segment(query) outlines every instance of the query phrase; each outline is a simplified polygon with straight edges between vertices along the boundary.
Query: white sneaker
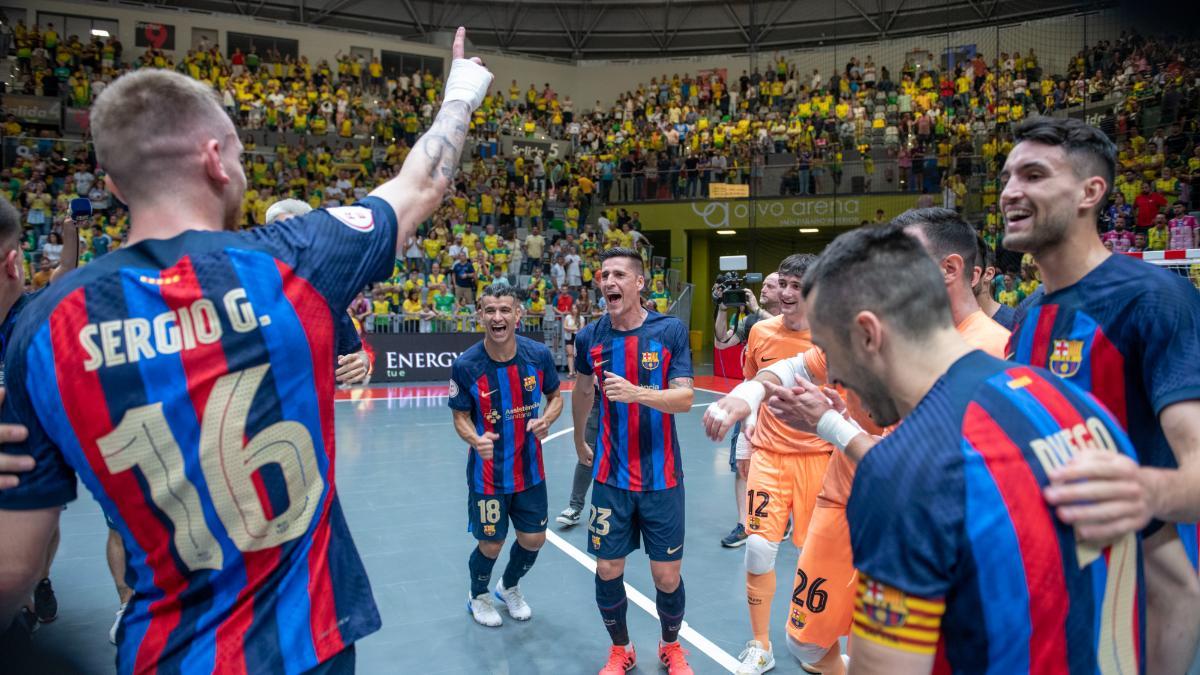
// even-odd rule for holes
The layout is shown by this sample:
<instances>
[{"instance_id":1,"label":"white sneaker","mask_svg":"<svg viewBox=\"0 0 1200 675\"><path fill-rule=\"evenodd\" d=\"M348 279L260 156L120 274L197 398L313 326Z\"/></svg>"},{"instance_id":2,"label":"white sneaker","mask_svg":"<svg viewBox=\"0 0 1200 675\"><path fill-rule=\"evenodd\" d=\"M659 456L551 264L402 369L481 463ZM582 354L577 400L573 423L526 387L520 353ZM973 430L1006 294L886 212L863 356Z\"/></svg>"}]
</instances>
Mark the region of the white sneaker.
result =
<instances>
[{"instance_id":1,"label":"white sneaker","mask_svg":"<svg viewBox=\"0 0 1200 675\"><path fill-rule=\"evenodd\" d=\"M576 525L580 522L581 516L580 510L572 507L566 507L556 518L557 523L565 527L570 527Z\"/></svg>"},{"instance_id":2,"label":"white sneaker","mask_svg":"<svg viewBox=\"0 0 1200 675\"><path fill-rule=\"evenodd\" d=\"M529 620L532 615L532 610L526 602L520 589L519 586L510 589L504 588L502 579L497 584L494 594L496 598L502 601L511 617L518 620L523 621Z\"/></svg>"},{"instance_id":3,"label":"white sneaker","mask_svg":"<svg viewBox=\"0 0 1200 675\"><path fill-rule=\"evenodd\" d=\"M115 619L110 629L108 637L111 644L116 645L117 643L117 635L122 618L128 603L122 603L115 614Z\"/></svg>"},{"instance_id":4,"label":"white sneaker","mask_svg":"<svg viewBox=\"0 0 1200 675\"><path fill-rule=\"evenodd\" d=\"M747 641L746 647L739 656L740 664L734 675L760 675L769 671L775 667L775 661L772 650L763 646L761 642L755 640Z\"/></svg>"},{"instance_id":5,"label":"white sneaker","mask_svg":"<svg viewBox=\"0 0 1200 675\"><path fill-rule=\"evenodd\" d=\"M489 593L483 593L473 598L469 598L468 605L468 610L472 615L474 620L481 625L492 627L497 627L502 625L502 619L499 613L493 605L491 597Z\"/></svg>"}]
</instances>

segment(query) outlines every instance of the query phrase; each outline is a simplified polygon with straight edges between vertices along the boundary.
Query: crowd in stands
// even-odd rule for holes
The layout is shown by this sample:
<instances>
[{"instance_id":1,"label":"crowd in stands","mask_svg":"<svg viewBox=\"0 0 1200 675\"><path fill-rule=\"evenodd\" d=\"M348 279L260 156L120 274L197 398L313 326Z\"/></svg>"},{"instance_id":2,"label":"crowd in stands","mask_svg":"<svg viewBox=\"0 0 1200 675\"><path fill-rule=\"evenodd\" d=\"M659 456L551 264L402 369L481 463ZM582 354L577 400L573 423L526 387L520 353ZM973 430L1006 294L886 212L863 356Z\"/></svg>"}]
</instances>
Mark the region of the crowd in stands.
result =
<instances>
[{"instance_id":1,"label":"crowd in stands","mask_svg":"<svg viewBox=\"0 0 1200 675\"><path fill-rule=\"evenodd\" d=\"M1028 115L1053 113L1082 103L1106 102L1100 125L1119 143L1120 175L1101 227L1105 241L1117 252L1200 246L1200 228L1188 212L1200 199L1199 50L1195 43L1149 39L1130 33L1079 52L1064 73L1049 73L1032 49L963 61L946 72L852 57L837 73L802 73L781 55L765 70L728 78L722 69L660 76L638 84L612 102L584 109L546 84L495 86L476 114L470 129L473 148L449 197L396 262L394 276L355 303L357 312L373 330L461 329L479 289L495 280L523 287L530 317L569 315L576 306L584 318L602 310L603 299L589 292L601 249L620 245L651 252L637 212L611 203L705 197L712 182L762 184L767 163L782 160L781 194L827 193L842 186L847 162L861 163L868 186L877 160L895 168L895 189L942 196L942 204L966 210L969 190L978 193L980 233L999 252L1003 252L998 173L1012 144L1011 129ZM333 63L240 49L227 56L214 44L202 44L179 57L149 48L132 57L115 37L82 39L18 23L12 28L16 62L13 91L61 97L72 107L86 107L111 80L135 68L171 68L210 84L240 128L300 133L300 141L261 148L247 135L244 226L263 225L267 208L278 199L297 198L317 207L351 203L394 174L436 112L442 81L434 72L386 73L379 61L339 53ZM22 209L29 228L25 246L30 278L53 253L70 198L86 195L93 203L95 226L82 232L84 262L122 244L129 217L108 191L88 147L41 137L22 141L26 148L0 175L7 196ZM501 134L548 137L570 143L573 152L564 157L500 152ZM997 294L1005 303L1036 287L1036 269L1012 262L997 281ZM663 310L671 302L658 271L645 299ZM6 137L33 134L10 116L2 127ZM1156 126L1149 128L1148 109L1156 111Z\"/></svg>"}]
</instances>

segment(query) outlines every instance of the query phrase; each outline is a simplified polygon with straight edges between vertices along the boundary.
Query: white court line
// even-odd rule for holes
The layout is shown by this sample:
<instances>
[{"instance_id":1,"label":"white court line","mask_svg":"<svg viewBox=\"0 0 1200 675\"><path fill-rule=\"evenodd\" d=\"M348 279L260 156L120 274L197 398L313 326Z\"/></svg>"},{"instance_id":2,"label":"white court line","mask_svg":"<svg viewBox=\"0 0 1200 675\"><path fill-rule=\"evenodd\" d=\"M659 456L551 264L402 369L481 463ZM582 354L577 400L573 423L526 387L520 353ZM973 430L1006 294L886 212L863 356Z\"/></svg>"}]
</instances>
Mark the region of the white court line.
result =
<instances>
[{"instance_id":1,"label":"white court line","mask_svg":"<svg viewBox=\"0 0 1200 675\"><path fill-rule=\"evenodd\" d=\"M701 652L730 672L734 672L740 665L738 660L692 628L685 619L682 623L679 635ZM546 540L594 574L596 570L596 563L594 559L565 540L552 530L546 529ZM652 616L658 618L655 602L627 582L624 585L628 599ZM546 437L543 443L573 431L574 426Z\"/></svg>"}]
</instances>

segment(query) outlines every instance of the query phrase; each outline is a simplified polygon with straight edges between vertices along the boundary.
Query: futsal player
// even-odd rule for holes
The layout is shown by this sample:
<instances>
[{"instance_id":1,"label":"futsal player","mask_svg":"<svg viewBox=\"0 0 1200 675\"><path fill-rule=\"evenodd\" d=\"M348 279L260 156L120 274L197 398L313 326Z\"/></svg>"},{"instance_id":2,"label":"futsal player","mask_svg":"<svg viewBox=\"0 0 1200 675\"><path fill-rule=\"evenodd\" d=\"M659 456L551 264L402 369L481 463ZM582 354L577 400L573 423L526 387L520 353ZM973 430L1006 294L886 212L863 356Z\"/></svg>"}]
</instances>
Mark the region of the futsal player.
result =
<instances>
[{"instance_id":1,"label":"futsal player","mask_svg":"<svg viewBox=\"0 0 1200 675\"><path fill-rule=\"evenodd\" d=\"M1160 527L1156 521L1146 533L1148 673L1185 673L1191 665L1200 637L1200 581L1197 577L1196 522L1200 516L1200 372L1188 363L1200 352L1200 297L1187 281L1153 265L1108 251L1098 238L1096 223L1112 186L1117 148L1101 131L1078 120L1037 117L1019 126L1002 174L1001 208L1006 220L1005 247L1032 255L1041 272L1044 286L1034 294L1009 346L1014 361L1044 367L1095 395L1130 434L1142 468L1113 467L1106 456L1082 457L1055 474L1047 498L1059 507L1059 515L1088 539L1103 540L1137 528L1147 508L1156 519L1180 525ZM1115 479L1132 476L1142 483L1148 503L1111 489Z\"/></svg>"},{"instance_id":2,"label":"futsal player","mask_svg":"<svg viewBox=\"0 0 1200 675\"><path fill-rule=\"evenodd\" d=\"M23 259L20 244L22 229L19 211L5 198L0 197L0 367L4 362L14 328L23 310L49 287L26 293ZM59 544L59 533L57 527L48 542L41 574L33 593L31 607L24 607L21 612L18 630L29 632L40 623L51 623L57 618L58 602L49 577L50 569ZM60 263L53 271L50 280L51 284L77 266L79 241L77 230L81 220L85 227L90 218L86 215L76 215L76 202L72 200L72 217L63 220L62 233L64 243ZM90 214L90 204L85 198L86 212ZM0 635L7 625L0 623ZM0 373L0 387L5 383Z\"/></svg>"},{"instance_id":3,"label":"futsal player","mask_svg":"<svg viewBox=\"0 0 1200 675\"><path fill-rule=\"evenodd\" d=\"M887 426L905 420L860 461L847 508L854 559L859 575L851 650L854 673L998 672L1142 673L1144 607L1141 598L1139 537L1131 532L1102 547L1084 543L1041 497L1050 472L1076 456L1101 453L1133 465L1134 448L1116 420L1089 394L1042 369L1003 361L972 348L955 329L942 275L918 242L896 226L860 229L836 238L805 278L804 289L815 342L826 353L832 378L858 394L874 420Z\"/></svg>"},{"instance_id":4,"label":"futsal player","mask_svg":"<svg viewBox=\"0 0 1200 675\"><path fill-rule=\"evenodd\" d=\"M791 516L794 523L792 538L797 547L802 545L833 446L811 433L798 433L779 420L769 410L750 408L745 431L738 436L738 461L748 461L746 530L748 534L745 557L747 598L752 634L739 658L741 665L737 672L756 675L774 668L775 662L770 637L771 604L776 592L775 561ZM802 277L817 257L811 254L794 254L783 260L776 273L779 289L779 315L756 323L750 331L743 359L744 381L729 396L738 400L748 388L762 389L762 385L753 381L758 372L774 362L806 351L813 345L800 291ZM718 402L706 411L706 420L726 414Z\"/></svg>"},{"instance_id":5,"label":"futsal player","mask_svg":"<svg viewBox=\"0 0 1200 675\"><path fill-rule=\"evenodd\" d=\"M349 312L337 318L335 329L336 348L335 379L340 386L364 386L369 384L372 368L372 361L365 349L357 327ZM265 216L266 224L308 214L313 210L309 203L296 199L284 199L275 202L268 207Z\"/></svg>"},{"instance_id":6,"label":"futsal player","mask_svg":"<svg viewBox=\"0 0 1200 675\"><path fill-rule=\"evenodd\" d=\"M468 608L477 624L500 627L502 620L488 591L492 570L501 551L511 521L516 534L504 573L494 592L513 619L525 621L533 615L517 583L533 565L544 542L548 511L541 443L563 408L556 367L550 349L543 344L516 334L523 312L514 288L504 283L487 286L479 301L479 319L485 339L464 351L452 364L449 402L456 432L467 443L468 523L477 543L469 558L470 584ZM547 402L542 413L541 402L544 393Z\"/></svg>"},{"instance_id":7,"label":"futsal player","mask_svg":"<svg viewBox=\"0 0 1200 675\"><path fill-rule=\"evenodd\" d=\"M680 574L685 532L682 462L674 415L688 412L694 397L688 330L677 318L644 310L639 299L645 284L643 260L636 250L618 247L601 252L598 286L606 302L606 314L577 333L576 371L578 375L572 397L575 446L580 462L594 466L594 483L589 522L589 549L597 558L596 599L613 644L601 675L621 674L636 666L636 654L628 634L626 619L627 601L623 578L626 556L643 545L649 558L661 628L658 658L671 675L684 675L692 672L678 638L685 609L685 592ZM594 382L600 378L600 426L594 439L585 437L586 421L595 396Z\"/></svg>"},{"instance_id":8,"label":"futsal player","mask_svg":"<svg viewBox=\"0 0 1200 675\"><path fill-rule=\"evenodd\" d=\"M817 424L824 412L833 409L823 393L810 385L816 395L802 401L773 385L830 384L825 353L817 347L772 364L760 374L760 381L776 395L763 400L763 407L787 424L806 433L816 432L840 450L830 460L797 565L787 629L789 649L806 671L837 675L845 670L838 645L838 637L850 634L856 578L845 511L854 477L855 462L874 442L874 435L884 433L866 413L857 397L847 396L852 424ZM1002 357L1010 333L986 316L974 299L971 286L976 277L976 230L953 211L939 207L907 210L891 222L916 239L940 269L956 329L970 346L997 357Z\"/></svg>"},{"instance_id":9,"label":"futsal player","mask_svg":"<svg viewBox=\"0 0 1200 675\"><path fill-rule=\"evenodd\" d=\"M441 201L457 168L470 115L485 94L492 76L477 59L464 59L465 30L458 30L441 110L397 175L357 205L324 210L245 232L230 232L238 224L245 185L239 137L210 87L173 72L145 70L120 77L98 97L90 116L97 155L113 193L131 208L129 244L59 281L26 308L13 334L6 371L10 387L0 418L27 426L28 440L4 450L33 455L37 466L15 487L0 494L0 624L7 625L32 585L61 506L75 497L76 473L115 522L128 551L134 593L118 634L117 671L125 673L164 669L182 672L349 672L354 664L354 642L379 628L379 616L334 489L333 322L365 284L389 277L398 249Z\"/></svg>"}]
</instances>

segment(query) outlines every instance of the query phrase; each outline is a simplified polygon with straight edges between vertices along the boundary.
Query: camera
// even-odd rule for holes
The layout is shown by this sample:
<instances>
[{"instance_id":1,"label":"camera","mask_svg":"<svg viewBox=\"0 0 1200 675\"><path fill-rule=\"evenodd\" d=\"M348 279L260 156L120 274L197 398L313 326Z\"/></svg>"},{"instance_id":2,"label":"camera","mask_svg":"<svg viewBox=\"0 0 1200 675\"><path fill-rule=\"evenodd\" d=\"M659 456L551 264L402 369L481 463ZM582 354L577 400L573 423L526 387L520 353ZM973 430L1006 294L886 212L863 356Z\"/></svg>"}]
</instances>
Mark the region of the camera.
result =
<instances>
[{"instance_id":1,"label":"camera","mask_svg":"<svg viewBox=\"0 0 1200 675\"><path fill-rule=\"evenodd\" d=\"M754 276L761 282L761 274L752 273L744 275L732 271L720 274L716 279L712 297L723 305L731 307L747 305L747 294L751 292L745 285L754 282Z\"/></svg>"},{"instance_id":2,"label":"camera","mask_svg":"<svg viewBox=\"0 0 1200 675\"><path fill-rule=\"evenodd\" d=\"M721 304L730 307L739 307L747 305L747 294L752 292L747 288L748 284L761 283L764 276L760 273L743 273L747 266L746 256L721 256L719 260L721 272L716 278L712 297Z\"/></svg>"}]
</instances>

